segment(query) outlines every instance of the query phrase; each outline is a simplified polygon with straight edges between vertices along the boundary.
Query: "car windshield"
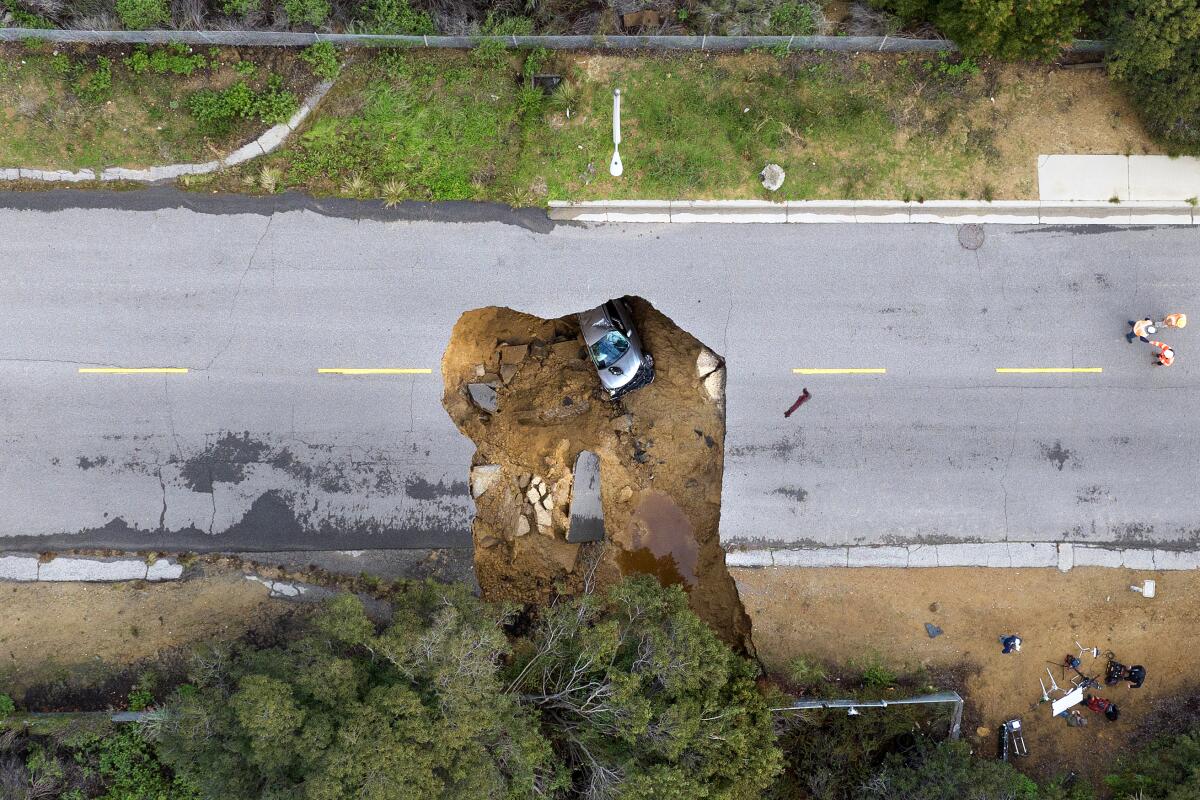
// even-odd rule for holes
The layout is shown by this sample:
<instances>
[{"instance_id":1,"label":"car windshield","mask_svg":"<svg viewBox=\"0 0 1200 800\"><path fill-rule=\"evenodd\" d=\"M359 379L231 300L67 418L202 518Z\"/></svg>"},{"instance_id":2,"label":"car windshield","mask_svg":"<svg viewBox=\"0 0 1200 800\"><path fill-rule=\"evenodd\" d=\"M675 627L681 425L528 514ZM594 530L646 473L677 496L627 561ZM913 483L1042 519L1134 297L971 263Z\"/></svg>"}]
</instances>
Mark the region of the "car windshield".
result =
<instances>
[{"instance_id":1,"label":"car windshield","mask_svg":"<svg viewBox=\"0 0 1200 800\"><path fill-rule=\"evenodd\" d=\"M629 341L623 334L617 331L610 331L591 346L591 356L599 368L605 368L616 362L629 348Z\"/></svg>"}]
</instances>

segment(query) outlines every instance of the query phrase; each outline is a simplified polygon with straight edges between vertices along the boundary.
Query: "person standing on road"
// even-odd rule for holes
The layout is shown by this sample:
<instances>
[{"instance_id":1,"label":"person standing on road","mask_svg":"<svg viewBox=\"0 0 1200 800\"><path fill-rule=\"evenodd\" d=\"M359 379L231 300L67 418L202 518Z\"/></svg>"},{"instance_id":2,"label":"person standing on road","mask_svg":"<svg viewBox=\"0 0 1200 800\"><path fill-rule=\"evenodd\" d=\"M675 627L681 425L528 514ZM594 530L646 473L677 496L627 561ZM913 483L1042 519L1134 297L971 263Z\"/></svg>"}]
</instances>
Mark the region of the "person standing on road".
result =
<instances>
[{"instance_id":1,"label":"person standing on road","mask_svg":"<svg viewBox=\"0 0 1200 800\"><path fill-rule=\"evenodd\" d=\"M1127 339L1131 344L1136 337L1146 342L1150 341L1149 336L1157 332L1153 319L1147 316L1139 320L1128 322L1132 327L1132 332L1127 335Z\"/></svg>"},{"instance_id":2,"label":"person standing on road","mask_svg":"<svg viewBox=\"0 0 1200 800\"><path fill-rule=\"evenodd\" d=\"M1149 344L1153 347L1158 349L1157 358L1158 364L1164 366L1172 366L1175 355L1173 349L1165 343L1157 341L1150 341Z\"/></svg>"},{"instance_id":3,"label":"person standing on road","mask_svg":"<svg viewBox=\"0 0 1200 800\"><path fill-rule=\"evenodd\" d=\"M1187 321L1186 314L1180 313L1174 313L1166 315L1161 324L1165 327L1177 328L1181 329L1186 327Z\"/></svg>"}]
</instances>

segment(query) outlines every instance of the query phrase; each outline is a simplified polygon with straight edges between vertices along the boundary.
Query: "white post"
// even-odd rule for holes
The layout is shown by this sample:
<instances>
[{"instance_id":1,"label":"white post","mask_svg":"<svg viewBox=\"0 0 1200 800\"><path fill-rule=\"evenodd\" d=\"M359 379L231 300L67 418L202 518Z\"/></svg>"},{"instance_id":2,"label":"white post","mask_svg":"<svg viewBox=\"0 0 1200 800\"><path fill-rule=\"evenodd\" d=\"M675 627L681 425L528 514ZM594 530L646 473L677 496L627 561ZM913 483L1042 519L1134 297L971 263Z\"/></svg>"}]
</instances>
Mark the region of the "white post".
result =
<instances>
[{"instance_id":1,"label":"white post","mask_svg":"<svg viewBox=\"0 0 1200 800\"><path fill-rule=\"evenodd\" d=\"M623 166L619 152L619 145L621 141L620 124L620 89L615 89L613 95L613 134L614 152L610 164L610 174L614 177L620 177L623 173Z\"/></svg>"}]
</instances>

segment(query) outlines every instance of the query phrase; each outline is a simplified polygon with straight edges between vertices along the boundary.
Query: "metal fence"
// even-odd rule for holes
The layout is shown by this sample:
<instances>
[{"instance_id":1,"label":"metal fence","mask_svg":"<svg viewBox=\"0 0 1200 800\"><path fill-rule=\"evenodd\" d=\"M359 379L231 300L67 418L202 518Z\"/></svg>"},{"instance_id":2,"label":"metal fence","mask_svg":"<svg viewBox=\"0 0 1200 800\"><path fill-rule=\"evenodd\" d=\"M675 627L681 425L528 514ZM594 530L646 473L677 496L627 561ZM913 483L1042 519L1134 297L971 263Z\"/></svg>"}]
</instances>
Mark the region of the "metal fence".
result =
<instances>
[{"instance_id":1,"label":"metal fence","mask_svg":"<svg viewBox=\"0 0 1200 800\"><path fill-rule=\"evenodd\" d=\"M952 704L951 718L948 733L949 739L956 740L960 738L963 707L963 699L955 692L943 692L938 694L926 695L910 698L891 700L863 701L843 699L821 700L800 700L790 706L770 709L775 713L822 709L846 709L848 714L855 715L861 713L858 709L885 708L897 705L924 704Z\"/></svg>"},{"instance_id":2,"label":"metal fence","mask_svg":"<svg viewBox=\"0 0 1200 800\"><path fill-rule=\"evenodd\" d=\"M950 52L958 50L952 41L941 39L916 39L886 36L698 36L422 36L264 31L187 30L115 31L0 28L0 41L18 41L28 39L66 43L115 44L166 44L174 42L194 45L305 47L322 41L345 47L470 49L486 41L498 41L510 48L544 48L552 50L671 51L731 52L760 49L784 52L817 51L855 52ZM1077 40L1064 51L1074 55L1100 55L1107 50L1107 41Z\"/></svg>"}]
</instances>

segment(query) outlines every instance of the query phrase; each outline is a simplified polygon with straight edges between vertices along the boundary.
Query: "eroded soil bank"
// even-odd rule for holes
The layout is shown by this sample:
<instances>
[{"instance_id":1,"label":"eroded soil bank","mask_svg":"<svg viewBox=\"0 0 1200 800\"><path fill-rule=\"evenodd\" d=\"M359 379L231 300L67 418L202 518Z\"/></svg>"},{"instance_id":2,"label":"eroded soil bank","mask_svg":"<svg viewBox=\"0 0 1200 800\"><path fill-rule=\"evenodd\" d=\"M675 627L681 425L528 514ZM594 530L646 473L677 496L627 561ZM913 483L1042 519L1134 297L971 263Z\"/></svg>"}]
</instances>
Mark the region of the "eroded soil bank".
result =
<instances>
[{"instance_id":1,"label":"eroded soil bank","mask_svg":"<svg viewBox=\"0 0 1200 800\"><path fill-rule=\"evenodd\" d=\"M653 574L665 583L680 583L688 592L692 608L729 643L751 653L750 625L727 569L718 534L724 443L724 368L721 359L643 300L628 300L645 349L654 357L656 376L652 384L615 401L608 400L587 354L573 313L550 321L504 308L489 307L465 313L456 324L442 363L445 384L444 405L457 427L477 445L471 481L477 507L473 528L476 573L484 598L542 604L558 592L581 592L590 575L599 589L634 571ZM567 541L575 459L584 449L598 454L605 541L581 545ZM495 385L495 411L489 412L471 398L469 384Z\"/></svg>"}]
</instances>

